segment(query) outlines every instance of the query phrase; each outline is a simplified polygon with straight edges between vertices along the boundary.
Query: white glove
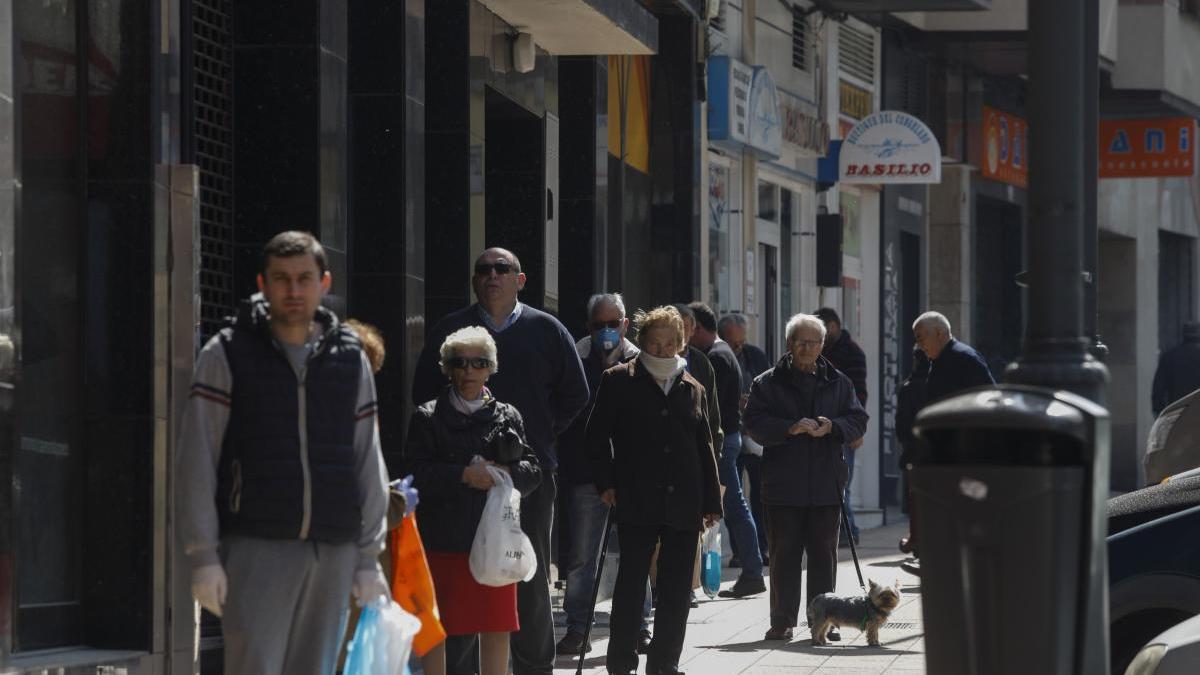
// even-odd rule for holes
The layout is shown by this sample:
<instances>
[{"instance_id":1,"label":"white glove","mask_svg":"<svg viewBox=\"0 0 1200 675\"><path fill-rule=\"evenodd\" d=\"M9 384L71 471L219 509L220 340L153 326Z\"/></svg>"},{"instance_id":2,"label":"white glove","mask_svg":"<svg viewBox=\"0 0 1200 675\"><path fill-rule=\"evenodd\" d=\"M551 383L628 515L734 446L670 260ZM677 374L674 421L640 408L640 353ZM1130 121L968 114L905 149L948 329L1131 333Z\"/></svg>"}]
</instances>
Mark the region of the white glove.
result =
<instances>
[{"instance_id":1,"label":"white glove","mask_svg":"<svg viewBox=\"0 0 1200 675\"><path fill-rule=\"evenodd\" d=\"M218 564L210 564L195 568L192 573L192 595L199 604L213 614L220 617L226 600L227 590L227 578L222 566Z\"/></svg>"},{"instance_id":2,"label":"white glove","mask_svg":"<svg viewBox=\"0 0 1200 675\"><path fill-rule=\"evenodd\" d=\"M355 573L352 592L359 607L363 607L382 597L385 602L391 597L390 590L386 578L378 564L372 569L360 570Z\"/></svg>"}]
</instances>

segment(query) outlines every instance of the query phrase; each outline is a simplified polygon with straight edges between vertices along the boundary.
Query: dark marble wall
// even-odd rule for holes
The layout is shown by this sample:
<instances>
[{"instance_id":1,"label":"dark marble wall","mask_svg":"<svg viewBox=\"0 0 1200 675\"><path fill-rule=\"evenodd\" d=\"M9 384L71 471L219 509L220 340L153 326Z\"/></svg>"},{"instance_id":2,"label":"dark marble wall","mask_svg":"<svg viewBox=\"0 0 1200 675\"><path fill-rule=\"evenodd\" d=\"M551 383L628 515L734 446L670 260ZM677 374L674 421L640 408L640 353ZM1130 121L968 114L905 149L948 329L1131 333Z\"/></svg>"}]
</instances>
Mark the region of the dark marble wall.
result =
<instances>
[{"instance_id":1,"label":"dark marble wall","mask_svg":"<svg viewBox=\"0 0 1200 675\"><path fill-rule=\"evenodd\" d=\"M253 291L262 245L275 233L290 229L309 230L319 237L329 255L334 295L344 299L347 289L348 209L348 53L347 0L301 0L285 2L240 2L233 5L235 287L240 298ZM330 303L339 310L343 304L335 297Z\"/></svg>"},{"instance_id":2,"label":"dark marble wall","mask_svg":"<svg viewBox=\"0 0 1200 675\"><path fill-rule=\"evenodd\" d=\"M389 355L376 380L383 449L394 474L402 447L410 404L409 395L413 366L423 344L425 271L424 127L425 119L424 0L407 0L403 3L380 3L373 0L351 0L349 7L349 74L351 213L349 315L381 328Z\"/></svg>"}]
</instances>

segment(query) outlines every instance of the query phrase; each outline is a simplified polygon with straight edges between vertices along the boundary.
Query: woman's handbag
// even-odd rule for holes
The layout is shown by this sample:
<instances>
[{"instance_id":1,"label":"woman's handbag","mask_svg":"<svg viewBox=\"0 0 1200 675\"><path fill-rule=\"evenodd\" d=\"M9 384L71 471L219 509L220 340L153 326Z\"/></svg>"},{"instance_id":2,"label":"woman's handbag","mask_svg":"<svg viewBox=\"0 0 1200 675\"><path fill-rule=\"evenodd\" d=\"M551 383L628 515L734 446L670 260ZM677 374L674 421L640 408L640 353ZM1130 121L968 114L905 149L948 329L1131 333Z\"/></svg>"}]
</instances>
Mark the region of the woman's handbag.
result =
<instances>
[{"instance_id":1,"label":"woman's handbag","mask_svg":"<svg viewBox=\"0 0 1200 675\"><path fill-rule=\"evenodd\" d=\"M484 585L498 587L532 579L536 570L537 563L531 542L520 526L520 492L514 487L510 474L489 464L487 468L494 482L488 493L483 513L477 528L469 556L469 568L477 582Z\"/></svg>"},{"instance_id":2,"label":"woman's handbag","mask_svg":"<svg viewBox=\"0 0 1200 675\"><path fill-rule=\"evenodd\" d=\"M401 524L390 533L390 548L392 556L392 596L402 608L417 617L421 622L421 628L413 639L413 652L422 657L446 638L446 632L441 624L433 581L416 522L416 516L410 514L402 519Z\"/></svg>"}]
</instances>

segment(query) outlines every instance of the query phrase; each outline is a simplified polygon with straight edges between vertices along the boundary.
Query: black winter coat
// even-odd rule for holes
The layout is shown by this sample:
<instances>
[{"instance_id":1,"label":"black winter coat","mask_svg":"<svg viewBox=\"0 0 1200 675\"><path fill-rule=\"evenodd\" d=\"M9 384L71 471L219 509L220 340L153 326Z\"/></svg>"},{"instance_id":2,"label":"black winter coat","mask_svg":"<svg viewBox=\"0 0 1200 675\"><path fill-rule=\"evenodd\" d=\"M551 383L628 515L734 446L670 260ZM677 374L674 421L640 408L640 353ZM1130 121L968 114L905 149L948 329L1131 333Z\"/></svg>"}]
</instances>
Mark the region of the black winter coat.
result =
<instances>
[{"instance_id":1,"label":"black winter coat","mask_svg":"<svg viewBox=\"0 0 1200 675\"><path fill-rule=\"evenodd\" d=\"M419 490L419 503L416 511L418 526L424 546L431 551L469 553L486 501L487 491L475 489L462 482L462 473L476 454L508 467L515 487L524 497L537 488L541 480L541 470L535 453L527 444L522 419L516 407L491 399L476 413L467 415L455 409L449 400L449 385L439 397L420 406L411 418L404 451L404 472L414 475L413 486Z\"/></svg>"},{"instance_id":2,"label":"black winter coat","mask_svg":"<svg viewBox=\"0 0 1200 675\"><path fill-rule=\"evenodd\" d=\"M972 387L995 384L992 374L982 357L970 346L952 338L945 346L937 358L931 363L926 385L926 402L932 403Z\"/></svg>"},{"instance_id":3,"label":"black winter coat","mask_svg":"<svg viewBox=\"0 0 1200 675\"><path fill-rule=\"evenodd\" d=\"M682 531L701 531L704 514L722 514L720 487L704 388L687 371L679 374L666 395L638 360L613 367L604 373L597 394L597 399L586 429L589 456L598 493L615 487L616 505L613 519L617 522L667 526Z\"/></svg>"},{"instance_id":4,"label":"black winter coat","mask_svg":"<svg viewBox=\"0 0 1200 675\"><path fill-rule=\"evenodd\" d=\"M896 435L901 447L899 461L901 469L907 465L911 451L916 441L913 428L916 415L925 404L926 396L926 379L930 363L922 353L914 356L914 368L908 378L900 385L897 396L897 408L895 418Z\"/></svg>"},{"instance_id":5,"label":"black winter coat","mask_svg":"<svg viewBox=\"0 0 1200 675\"><path fill-rule=\"evenodd\" d=\"M856 395L860 403L865 406L868 399L867 382L867 366L865 353L859 345L852 338L848 330L843 329L840 334L838 340L824 348L822 355L837 369L848 377L855 388Z\"/></svg>"},{"instance_id":6,"label":"black winter coat","mask_svg":"<svg viewBox=\"0 0 1200 675\"><path fill-rule=\"evenodd\" d=\"M1185 342L1162 354L1154 376L1152 388L1152 411L1156 417L1168 405L1200 388L1200 336L1185 336Z\"/></svg>"},{"instance_id":7,"label":"black winter coat","mask_svg":"<svg viewBox=\"0 0 1200 675\"><path fill-rule=\"evenodd\" d=\"M800 374L792 368L792 356L786 355L775 367L756 378L751 389L744 419L744 430L764 448L761 470L763 504L803 507L837 505L847 482L848 472L841 448L863 436L869 417L856 397L854 388L848 377L832 367L823 356L818 359L817 382L811 406L804 410L798 382ZM789 428L802 418L815 419L820 416L830 418L834 429L826 436L815 438L806 434L788 435Z\"/></svg>"}]
</instances>

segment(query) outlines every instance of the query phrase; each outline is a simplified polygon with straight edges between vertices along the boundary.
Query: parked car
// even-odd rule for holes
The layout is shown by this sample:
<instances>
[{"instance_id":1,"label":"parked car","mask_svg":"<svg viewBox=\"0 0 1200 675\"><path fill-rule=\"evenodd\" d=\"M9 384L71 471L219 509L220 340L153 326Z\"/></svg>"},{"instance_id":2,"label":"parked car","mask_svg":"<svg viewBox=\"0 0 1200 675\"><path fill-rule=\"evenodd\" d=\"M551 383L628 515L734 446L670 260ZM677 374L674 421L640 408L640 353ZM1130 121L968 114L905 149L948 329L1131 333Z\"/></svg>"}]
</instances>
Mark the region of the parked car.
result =
<instances>
[{"instance_id":1,"label":"parked car","mask_svg":"<svg viewBox=\"0 0 1200 675\"><path fill-rule=\"evenodd\" d=\"M1174 476L1166 482L1109 499L1108 563L1109 567L1111 673L1123 673L1143 646L1160 634L1179 623L1200 614L1200 536L1200 475Z\"/></svg>"},{"instance_id":2,"label":"parked car","mask_svg":"<svg viewBox=\"0 0 1200 675\"><path fill-rule=\"evenodd\" d=\"M1149 641L1134 657L1128 668L1124 671L1124 675L1193 675L1200 672L1200 616L1196 616L1177 624Z\"/></svg>"}]
</instances>

